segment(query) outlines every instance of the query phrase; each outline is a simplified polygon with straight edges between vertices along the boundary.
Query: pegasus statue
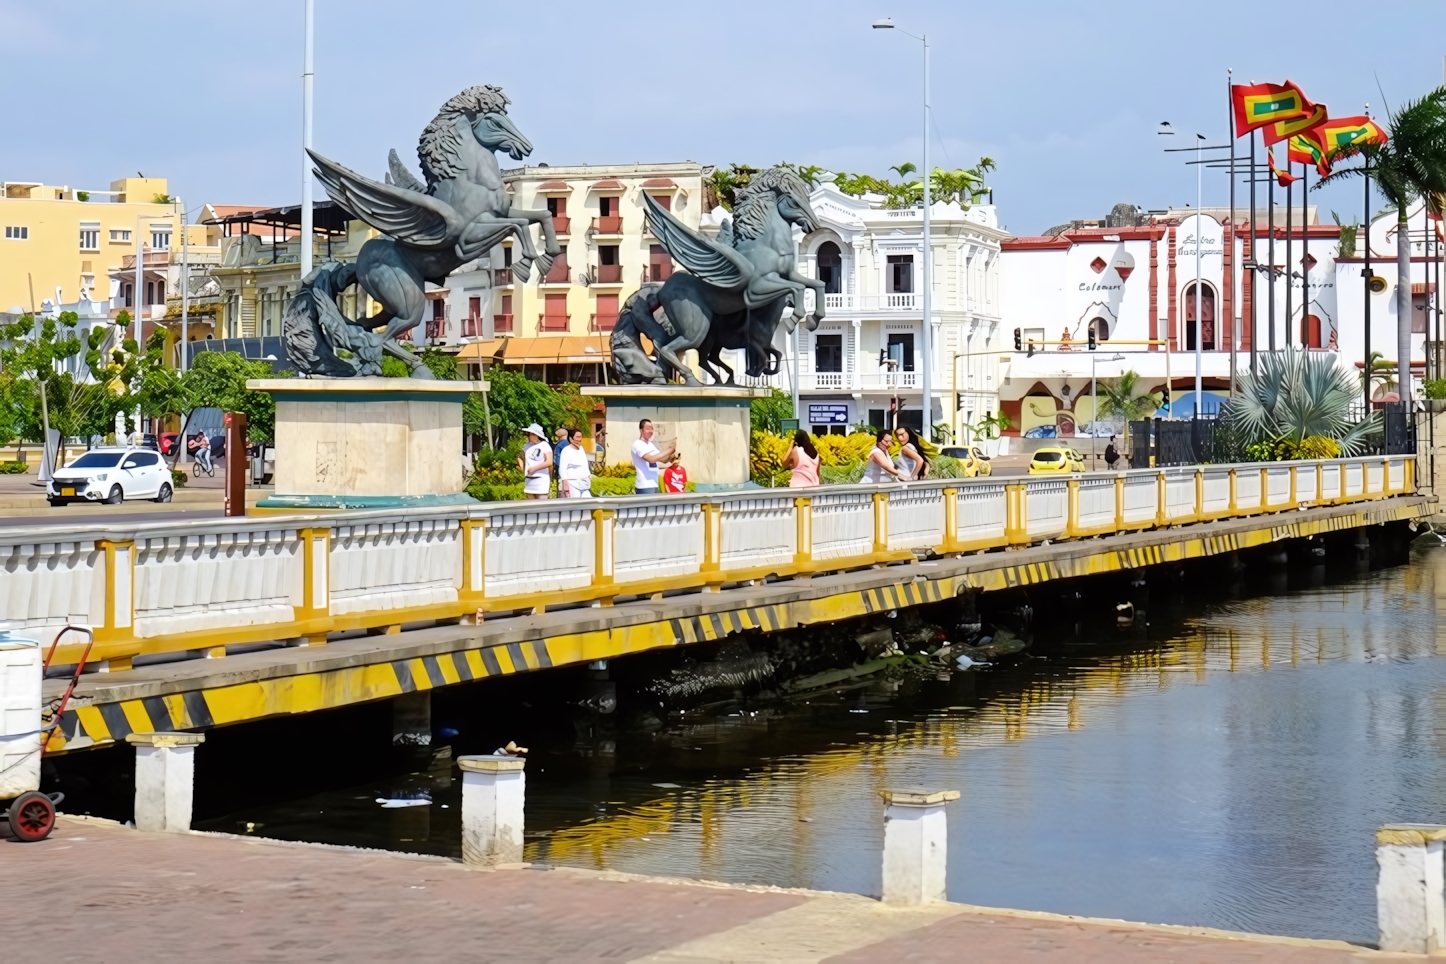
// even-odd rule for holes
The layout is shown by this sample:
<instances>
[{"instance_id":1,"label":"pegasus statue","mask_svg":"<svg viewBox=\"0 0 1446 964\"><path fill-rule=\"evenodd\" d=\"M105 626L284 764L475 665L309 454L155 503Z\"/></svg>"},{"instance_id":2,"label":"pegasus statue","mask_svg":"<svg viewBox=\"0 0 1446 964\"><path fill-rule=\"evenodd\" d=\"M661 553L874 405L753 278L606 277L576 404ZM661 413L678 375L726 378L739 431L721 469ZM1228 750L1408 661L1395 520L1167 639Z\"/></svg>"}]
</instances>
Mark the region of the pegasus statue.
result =
<instances>
[{"instance_id":1,"label":"pegasus statue","mask_svg":"<svg viewBox=\"0 0 1446 964\"><path fill-rule=\"evenodd\" d=\"M787 332L806 319L805 291L813 288L816 308L806 326L812 331L824 316L824 282L799 275L791 225L810 233L819 228L804 181L794 171L778 165L754 177L737 196L733 217L725 221L715 241L684 225L650 196L644 194L648 222L655 236L686 271L673 274L663 285L643 287L622 309L611 337L614 370L620 382L665 384L674 372L692 387L700 384L681 358L690 348L699 352L700 366L718 382L732 383L735 373L718 356L722 349L747 348L749 375L777 373L779 354L771 344L788 307ZM640 336L645 334L656 348L652 357L643 347Z\"/></svg>"},{"instance_id":2,"label":"pegasus statue","mask_svg":"<svg viewBox=\"0 0 1446 964\"><path fill-rule=\"evenodd\" d=\"M413 377L432 377L419 358L396 341L423 320L425 282L439 285L458 267L481 256L509 237L516 239L522 255L511 268L518 282L528 282L535 262L544 276L561 250L547 210L513 210L495 153L502 150L518 162L532 153L532 146L507 115L509 100L499 86L474 86L449 99L419 137L418 154L425 183L412 175L393 150L389 155L389 172L384 182L374 181L312 151L316 174L334 202L383 233L362 245L354 270L354 282L381 305L380 313L364 319L340 319L370 335L380 328L380 339L350 336L338 339L336 296L353 278L352 271L325 264L309 274L290 306L282 329L293 361L304 375L371 374L380 371L381 352L406 362ZM531 241L530 226L541 224L545 250L539 255Z\"/></svg>"}]
</instances>

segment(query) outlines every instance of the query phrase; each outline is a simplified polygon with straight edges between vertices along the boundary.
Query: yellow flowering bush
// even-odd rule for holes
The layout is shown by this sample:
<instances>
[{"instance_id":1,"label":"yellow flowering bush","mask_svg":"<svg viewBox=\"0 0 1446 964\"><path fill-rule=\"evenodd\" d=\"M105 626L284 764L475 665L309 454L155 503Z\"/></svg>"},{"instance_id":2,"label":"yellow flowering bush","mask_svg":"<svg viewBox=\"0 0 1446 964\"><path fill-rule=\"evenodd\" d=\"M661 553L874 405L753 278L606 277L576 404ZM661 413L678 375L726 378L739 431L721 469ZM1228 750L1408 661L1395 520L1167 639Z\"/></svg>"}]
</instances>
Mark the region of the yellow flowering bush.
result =
<instances>
[{"instance_id":1,"label":"yellow flowering bush","mask_svg":"<svg viewBox=\"0 0 1446 964\"><path fill-rule=\"evenodd\" d=\"M875 437L870 432L857 432L846 436L830 435L815 437L814 443L818 451L822 465L832 467L846 467L867 460L869 451L875 443Z\"/></svg>"}]
</instances>

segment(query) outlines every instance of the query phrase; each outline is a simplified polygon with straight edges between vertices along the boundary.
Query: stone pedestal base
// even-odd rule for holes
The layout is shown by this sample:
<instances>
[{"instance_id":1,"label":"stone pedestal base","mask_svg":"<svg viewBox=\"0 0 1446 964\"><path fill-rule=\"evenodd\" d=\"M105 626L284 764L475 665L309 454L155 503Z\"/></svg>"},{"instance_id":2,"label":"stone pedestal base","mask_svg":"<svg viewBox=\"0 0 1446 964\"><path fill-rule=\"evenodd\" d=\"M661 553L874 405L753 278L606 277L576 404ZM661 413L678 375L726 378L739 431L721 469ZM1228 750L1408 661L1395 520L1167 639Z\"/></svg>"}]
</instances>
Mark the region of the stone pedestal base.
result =
<instances>
[{"instance_id":1,"label":"stone pedestal base","mask_svg":"<svg viewBox=\"0 0 1446 964\"><path fill-rule=\"evenodd\" d=\"M136 828L144 831L189 832L192 817L194 778L194 757L196 746L204 741L204 734L183 732L158 732L146 734L128 734L126 740L136 746L135 796L134 815Z\"/></svg>"},{"instance_id":2,"label":"stone pedestal base","mask_svg":"<svg viewBox=\"0 0 1446 964\"><path fill-rule=\"evenodd\" d=\"M524 758L509 756L480 755L459 757L457 762L463 776L462 807L462 846L464 863L490 867L520 863L522 859L525 795Z\"/></svg>"},{"instance_id":3,"label":"stone pedestal base","mask_svg":"<svg viewBox=\"0 0 1446 964\"><path fill-rule=\"evenodd\" d=\"M766 388L710 386L698 388L650 385L584 386L582 394L602 398L606 406L606 464L630 464L632 443L639 437L639 420L646 418L654 422L656 445L675 442L690 481L701 491L738 488L749 482L750 404L753 398L769 396Z\"/></svg>"},{"instance_id":4,"label":"stone pedestal base","mask_svg":"<svg viewBox=\"0 0 1446 964\"><path fill-rule=\"evenodd\" d=\"M276 401L275 442L276 454L275 495L257 504L262 509L369 508L418 507L468 503L463 452L462 406L467 394L487 390L486 382L455 382L380 377L345 379L271 379L248 382L248 388L269 392Z\"/></svg>"},{"instance_id":5,"label":"stone pedestal base","mask_svg":"<svg viewBox=\"0 0 1446 964\"><path fill-rule=\"evenodd\" d=\"M912 905L946 900L947 819L943 804L959 798L959 791L927 788L908 788L880 792L886 802L882 884L882 900L887 903Z\"/></svg>"}]
</instances>

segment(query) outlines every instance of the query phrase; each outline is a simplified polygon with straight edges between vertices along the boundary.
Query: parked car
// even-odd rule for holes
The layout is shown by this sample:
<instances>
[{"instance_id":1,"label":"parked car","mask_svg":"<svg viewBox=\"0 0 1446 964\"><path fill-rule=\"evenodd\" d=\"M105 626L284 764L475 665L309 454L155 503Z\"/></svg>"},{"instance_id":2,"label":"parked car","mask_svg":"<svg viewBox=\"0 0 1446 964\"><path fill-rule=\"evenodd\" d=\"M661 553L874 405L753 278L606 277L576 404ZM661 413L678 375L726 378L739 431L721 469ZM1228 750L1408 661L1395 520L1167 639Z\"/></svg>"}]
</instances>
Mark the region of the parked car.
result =
<instances>
[{"instance_id":1,"label":"parked car","mask_svg":"<svg viewBox=\"0 0 1446 964\"><path fill-rule=\"evenodd\" d=\"M171 502L173 491L170 470L160 453L154 449L131 446L94 449L84 454L68 465L56 471L46 495L51 506L83 501L117 504L126 499L147 499L160 503Z\"/></svg>"},{"instance_id":2,"label":"parked car","mask_svg":"<svg viewBox=\"0 0 1446 964\"><path fill-rule=\"evenodd\" d=\"M943 455L957 459L963 464L966 477L987 477L993 475L989 457L985 455L981 447L974 445L968 446L948 446L941 449Z\"/></svg>"},{"instance_id":3,"label":"parked car","mask_svg":"<svg viewBox=\"0 0 1446 964\"><path fill-rule=\"evenodd\" d=\"M1029 474L1060 474L1084 471L1083 456L1073 448L1061 446L1041 448L1034 453L1029 468Z\"/></svg>"},{"instance_id":4,"label":"parked car","mask_svg":"<svg viewBox=\"0 0 1446 964\"><path fill-rule=\"evenodd\" d=\"M179 433L171 432L161 433L159 437L160 450L163 455L168 457L172 455L177 441L179 437Z\"/></svg>"}]
</instances>

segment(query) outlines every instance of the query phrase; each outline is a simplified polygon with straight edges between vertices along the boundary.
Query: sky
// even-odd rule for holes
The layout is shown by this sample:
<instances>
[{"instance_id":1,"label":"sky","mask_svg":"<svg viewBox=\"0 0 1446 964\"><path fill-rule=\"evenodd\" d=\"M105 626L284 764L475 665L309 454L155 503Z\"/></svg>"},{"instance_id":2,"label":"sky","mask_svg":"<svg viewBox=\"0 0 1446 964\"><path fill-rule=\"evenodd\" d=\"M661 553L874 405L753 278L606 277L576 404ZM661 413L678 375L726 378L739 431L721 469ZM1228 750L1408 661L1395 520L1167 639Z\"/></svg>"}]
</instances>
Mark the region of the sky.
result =
<instances>
[{"instance_id":1,"label":"sky","mask_svg":"<svg viewBox=\"0 0 1446 964\"><path fill-rule=\"evenodd\" d=\"M1442 83L1446 12L1439 0L1400 0L1385 7L1319 0L1305 6L1147 2L905 2L886 0L577 3L395 2L316 0L315 149L346 165L380 178L390 147L415 167L416 137L446 99L472 84L500 84L513 100L509 114L536 147L528 163L743 162L761 166L784 160L888 177L890 165L922 160L923 45L900 32L927 33L932 53L932 163L951 169L991 156L998 170L989 177L1002 225L1022 236L1074 218L1100 218L1121 200L1149 209L1195 204L1195 171L1162 146L1190 146L1197 130L1217 145L1227 140L1227 68L1241 81L1294 80L1338 117L1397 105ZM0 0L0 104L0 178L96 189L136 172L165 177L185 203L293 204L301 194L302 0L200 3L171 0ZM1350 183L1311 194L1327 222L1333 209L1359 218L1361 187ZM1205 172L1204 205L1228 203L1226 174ZM879 17L893 17L901 30L871 30ZM1160 121L1170 121L1176 136L1157 136Z\"/></svg>"}]
</instances>

